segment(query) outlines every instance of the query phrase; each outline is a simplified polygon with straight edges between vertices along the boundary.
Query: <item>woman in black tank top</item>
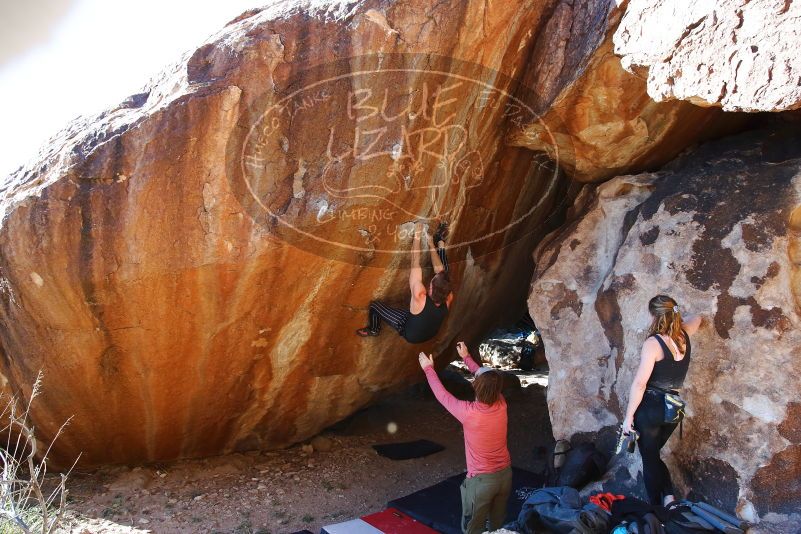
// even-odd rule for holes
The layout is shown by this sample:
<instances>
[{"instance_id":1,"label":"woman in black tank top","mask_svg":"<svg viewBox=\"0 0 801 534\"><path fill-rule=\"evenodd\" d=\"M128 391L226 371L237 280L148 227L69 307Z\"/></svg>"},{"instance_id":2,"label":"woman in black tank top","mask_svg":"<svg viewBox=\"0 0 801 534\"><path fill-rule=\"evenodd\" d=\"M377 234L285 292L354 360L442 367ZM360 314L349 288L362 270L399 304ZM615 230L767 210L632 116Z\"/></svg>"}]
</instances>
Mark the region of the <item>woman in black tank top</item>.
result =
<instances>
[{"instance_id":1,"label":"woman in black tank top","mask_svg":"<svg viewBox=\"0 0 801 534\"><path fill-rule=\"evenodd\" d=\"M666 505L675 500L673 487L669 471L660 456L660 451L675 429L678 422L665 423L665 393L677 393L683 385L691 360L691 349L690 336L698 330L701 322L700 316L683 320L676 301L666 295L658 295L649 301L649 311L653 319L648 336L642 347L640 364L631 387L628 405L622 427L625 434L635 428L639 434L638 444L643 464L643 477L650 503L656 505Z\"/></svg>"},{"instance_id":2,"label":"woman in black tank top","mask_svg":"<svg viewBox=\"0 0 801 534\"><path fill-rule=\"evenodd\" d=\"M682 329L682 335L685 341L685 346L684 355L681 359L677 359L670 347L660 334L653 334L650 336L658 342L661 348L664 357L656 362L647 383L646 390L650 387L654 389L673 390L679 390L683 385L689 366L691 355L691 348L690 339L686 332ZM675 342L671 344L675 346Z\"/></svg>"},{"instance_id":3,"label":"woman in black tank top","mask_svg":"<svg viewBox=\"0 0 801 534\"><path fill-rule=\"evenodd\" d=\"M409 313L406 320L403 335L406 340L411 343L421 343L432 339L437 333L448 312L448 305L443 301L438 307L428 293L425 297L425 305L423 309L420 313L416 314Z\"/></svg>"}]
</instances>

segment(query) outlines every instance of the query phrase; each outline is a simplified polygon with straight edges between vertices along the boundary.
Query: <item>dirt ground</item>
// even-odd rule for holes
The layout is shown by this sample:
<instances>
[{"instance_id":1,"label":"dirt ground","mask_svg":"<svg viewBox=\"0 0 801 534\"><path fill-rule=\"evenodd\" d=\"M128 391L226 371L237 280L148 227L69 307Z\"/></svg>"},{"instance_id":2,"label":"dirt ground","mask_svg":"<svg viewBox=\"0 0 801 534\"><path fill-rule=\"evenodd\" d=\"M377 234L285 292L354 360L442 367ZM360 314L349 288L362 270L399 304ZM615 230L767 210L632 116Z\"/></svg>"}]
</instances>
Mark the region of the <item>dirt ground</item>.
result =
<instances>
[{"instance_id":1,"label":"dirt ground","mask_svg":"<svg viewBox=\"0 0 801 534\"><path fill-rule=\"evenodd\" d=\"M302 445L279 451L247 453L136 468L116 467L88 473L74 473L70 483L70 533L258 533L282 534L304 529L317 533L323 525L344 521L384 509L387 502L438 482L465 469L463 438L459 423L440 406L424 386L418 386L388 398L326 432L319 451ZM537 471L544 467L544 451L553 441L545 400L546 373L542 372L517 373L523 386L516 395L508 395L510 452L515 466ZM370 445L427 438L445 446L445 450L425 458L395 462L377 455Z\"/></svg>"}]
</instances>

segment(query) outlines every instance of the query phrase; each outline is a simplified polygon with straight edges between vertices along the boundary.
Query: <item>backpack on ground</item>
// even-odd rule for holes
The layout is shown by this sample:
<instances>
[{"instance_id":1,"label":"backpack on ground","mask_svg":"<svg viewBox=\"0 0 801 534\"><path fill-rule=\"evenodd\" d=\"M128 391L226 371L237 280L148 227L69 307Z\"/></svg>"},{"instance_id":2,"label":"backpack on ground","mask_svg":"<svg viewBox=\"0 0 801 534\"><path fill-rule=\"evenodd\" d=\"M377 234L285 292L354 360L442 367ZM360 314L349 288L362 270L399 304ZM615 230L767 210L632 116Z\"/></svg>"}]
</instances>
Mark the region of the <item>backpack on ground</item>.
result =
<instances>
[{"instance_id":1,"label":"backpack on ground","mask_svg":"<svg viewBox=\"0 0 801 534\"><path fill-rule=\"evenodd\" d=\"M567 486L580 489L590 482L601 478L606 471L608 460L604 454L597 450L594 444L590 443L582 443L569 450L564 457L564 463L558 471L555 486Z\"/></svg>"},{"instance_id":2,"label":"backpack on ground","mask_svg":"<svg viewBox=\"0 0 801 534\"><path fill-rule=\"evenodd\" d=\"M649 513L640 518L626 521L614 527L611 534L667 534L667 532L662 524L654 514Z\"/></svg>"},{"instance_id":3,"label":"backpack on ground","mask_svg":"<svg viewBox=\"0 0 801 534\"><path fill-rule=\"evenodd\" d=\"M546 469L546 478L545 487L551 487L556 486L559 473L565 462L567 453L573 448L568 440L557 440L548 455Z\"/></svg>"},{"instance_id":4,"label":"backpack on ground","mask_svg":"<svg viewBox=\"0 0 801 534\"><path fill-rule=\"evenodd\" d=\"M505 526L506 529L525 534L535 534L545 531L557 534L603 534L609 531L609 514L597 505L591 503L582 505L582 499L576 489L568 487L547 487L533 491L523 504L520 512L516 521Z\"/></svg>"}]
</instances>

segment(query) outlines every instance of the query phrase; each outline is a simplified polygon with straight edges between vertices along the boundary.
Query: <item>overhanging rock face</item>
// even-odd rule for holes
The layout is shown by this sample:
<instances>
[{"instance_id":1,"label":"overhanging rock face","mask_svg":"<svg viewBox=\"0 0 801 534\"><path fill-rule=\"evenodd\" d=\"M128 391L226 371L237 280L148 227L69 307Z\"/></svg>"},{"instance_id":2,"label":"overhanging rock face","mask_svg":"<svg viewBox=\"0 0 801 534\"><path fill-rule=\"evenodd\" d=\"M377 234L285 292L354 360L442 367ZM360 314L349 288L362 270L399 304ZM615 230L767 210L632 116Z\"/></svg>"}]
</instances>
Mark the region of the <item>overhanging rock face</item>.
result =
<instances>
[{"instance_id":1,"label":"overhanging rock face","mask_svg":"<svg viewBox=\"0 0 801 534\"><path fill-rule=\"evenodd\" d=\"M613 50L613 38L622 18L630 15L614 1L604 2L559 2L554 8L536 41L524 79L527 86L534 87L532 106L545 120L530 123L522 132L510 131L509 143L557 154L560 163L576 181L596 182L633 171L655 168L669 161L690 144L735 130L745 122L744 114L725 114L719 108L699 107L683 101L657 102L647 92L643 77L623 69L620 59ZM644 43L650 43L648 36L642 36Z\"/></svg>"},{"instance_id":2,"label":"overhanging rock face","mask_svg":"<svg viewBox=\"0 0 801 534\"><path fill-rule=\"evenodd\" d=\"M558 226L581 186L562 171L586 182L658 164L718 126L730 128L718 109L697 109L682 101L655 105L646 95L644 81L625 72L610 51L611 37L622 13L613 0L573 7L574 2L398 2L288 2L245 13L117 108L71 124L45 147L37 161L10 176L1 187L0 269L2 374L8 391L26 395L39 368L45 372L44 391L33 416L39 436L46 441L70 415L75 418L55 449L55 458L67 463L82 451L84 464L151 461L288 445L309 437L389 391L421 378L414 355L420 349L442 352L457 336L470 342L506 313L515 312L532 272L530 253L539 238ZM390 333L363 341L352 332L364 324L367 304L375 297L406 305L410 222L443 220L453 225L449 251L459 291L450 318L434 343L412 348ZM581 95L597 84L602 87L586 99Z\"/></svg>"},{"instance_id":3,"label":"overhanging rock face","mask_svg":"<svg viewBox=\"0 0 801 534\"><path fill-rule=\"evenodd\" d=\"M39 161L11 176L3 191L0 254L3 371L9 390L26 394L39 368L44 371L43 393L33 415L40 438L47 440L64 420L74 415L67 433L57 443L55 458L67 463L82 451L84 464L150 461L286 445L306 438L359 409L382 393L419 379L418 350L441 351L458 334L469 340L524 300L520 292L531 273L529 254L537 237L555 228L575 189L553 163L531 151L503 144L509 129L537 118L511 95L544 7L521 1L495 11L469 3L338 3L319 9L289 3L244 15L120 107L71 125L47 146ZM459 290L450 318L436 342L413 348L391 332L366 340L355 337L371 299L382 298L404 307L408 301L408 270L411 220L451 221L450 255Z\"/></svg>"},{"instance_id":4,"label":"overhanging rock face","mask_svg":"<svg viewBox=\"0 0 801 534\"><path fill-rule=\"evenodd\" d=\"M555 234L537 252L538 267L528 303L543 336L551 369L548 400L556 438L611 431L621 421L649 322L647 301L659 292L674 296L685 314L700 313L706 320L694 343L685 395L689 405L683 440L674 437L668 444L670 463L683 487L725 508L735 509L750 519L776 514L791 524L801 501L801 441L799 437L797 392L801 386L801 364L797 358L801 339L801 258L798 251L801 244L801 153L798 134L792 130L758 131L710 143L656 173L617 177L581 199L582 213L575 223Z\"/></svg>"}]
</instances>

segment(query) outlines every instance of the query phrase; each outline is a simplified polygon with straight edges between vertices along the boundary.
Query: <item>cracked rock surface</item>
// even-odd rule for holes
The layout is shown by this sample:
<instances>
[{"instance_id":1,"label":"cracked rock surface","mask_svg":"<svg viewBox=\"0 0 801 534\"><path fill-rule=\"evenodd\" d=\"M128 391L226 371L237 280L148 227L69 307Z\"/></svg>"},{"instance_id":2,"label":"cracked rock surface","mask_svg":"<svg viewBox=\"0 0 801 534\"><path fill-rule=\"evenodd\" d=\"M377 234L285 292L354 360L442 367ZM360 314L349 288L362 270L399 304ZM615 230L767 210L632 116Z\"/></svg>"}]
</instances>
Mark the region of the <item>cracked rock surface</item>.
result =
<instances>
[{"instance_id":1,"label":"cracked rock surface","mask_svg":"<svg viewBox=\"0 0 801 534\"><path fill-rule=\"evenodd\" d=\"M631 0L614 37L615 53L619 55L626 71L647 73L648 94L657 102L675 99L688 101L700 106L719 106L728 111L781 111L801 108L801 60L797 49L801 34L801 3L791 0L737 0L685 2L666 0Z\"/></svg>"}]
</instances>

